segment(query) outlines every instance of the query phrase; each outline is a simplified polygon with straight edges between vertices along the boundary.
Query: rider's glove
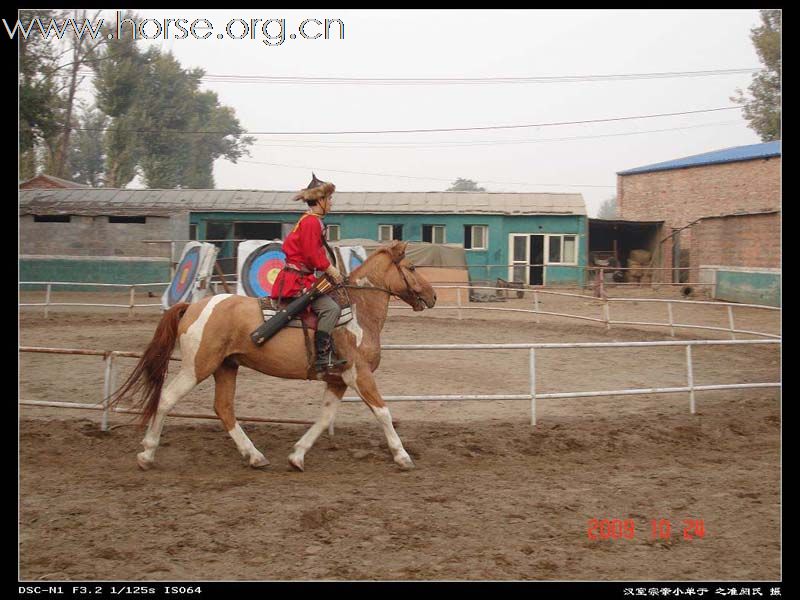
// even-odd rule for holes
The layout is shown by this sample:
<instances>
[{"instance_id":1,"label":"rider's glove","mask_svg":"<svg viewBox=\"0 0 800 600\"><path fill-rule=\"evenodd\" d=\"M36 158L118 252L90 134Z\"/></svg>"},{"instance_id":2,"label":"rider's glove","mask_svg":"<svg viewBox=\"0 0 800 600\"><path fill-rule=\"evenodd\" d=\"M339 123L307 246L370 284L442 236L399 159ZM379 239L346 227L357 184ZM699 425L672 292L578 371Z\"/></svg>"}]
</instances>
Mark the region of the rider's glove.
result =
<instances>
[{"instance_id":1,"label":"rider's glove","mask_svg":"<svg viewBox=\"0 0 800 600\"><path fill-rule=\"evenodd\" d=\"M339 270L332 264L326 269L325 273L337 284L343 283L343 278Z\"/></svg>"}]
</instances>

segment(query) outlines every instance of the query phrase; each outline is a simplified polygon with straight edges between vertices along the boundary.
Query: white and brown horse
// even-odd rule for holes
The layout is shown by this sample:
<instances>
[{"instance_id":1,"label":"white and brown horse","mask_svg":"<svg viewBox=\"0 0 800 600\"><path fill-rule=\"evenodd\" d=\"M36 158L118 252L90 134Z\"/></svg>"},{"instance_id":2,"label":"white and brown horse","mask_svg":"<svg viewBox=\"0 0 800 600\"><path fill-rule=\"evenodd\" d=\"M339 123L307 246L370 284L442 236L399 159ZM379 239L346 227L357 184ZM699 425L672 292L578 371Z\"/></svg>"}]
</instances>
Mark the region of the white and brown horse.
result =
<instances>
[{"instance_id":1,"label":"white and brown horse","mask_svg":"<svg viewBox=\"0 0 800 600\"><path fill-rule=\"evenodd\" d=\"M141 469L152 467L165 418L175 404L201 382L213 374L215 381L215 410L240 452L254 468L270 464L238 424L234 411L235 384L239 366L245 366L272 376L289 379L308 379L307 349L302 328L284 328L262 346L254 345L249 334L264 321L256 298L221 293L193 304L180 303L165 312L145 353L113 399L114 403L127 396L139 396L138 405L143 408L142 423L150 423L143 441L144 451L136 456ZM413 468L413 463L394 429L389 411L378 390L373 374L380 362L380 333L387 318L390 295L396 295L418 311L435 306L436 297L433 288L405 258L406 243L394 242L377 250L349 276L353 320L332 332L338 356L347 360L340 374L319 373L318 378L326 382L321 416L295 445L287 460L293 468L303 471L305 454L333 419L338 405L348 386L354 389L372 411L383 429L395 462L403 469ZM179 374L164 388L170 355L177 340L180 344L182 362Z\"/></svg>"}]
</instances>

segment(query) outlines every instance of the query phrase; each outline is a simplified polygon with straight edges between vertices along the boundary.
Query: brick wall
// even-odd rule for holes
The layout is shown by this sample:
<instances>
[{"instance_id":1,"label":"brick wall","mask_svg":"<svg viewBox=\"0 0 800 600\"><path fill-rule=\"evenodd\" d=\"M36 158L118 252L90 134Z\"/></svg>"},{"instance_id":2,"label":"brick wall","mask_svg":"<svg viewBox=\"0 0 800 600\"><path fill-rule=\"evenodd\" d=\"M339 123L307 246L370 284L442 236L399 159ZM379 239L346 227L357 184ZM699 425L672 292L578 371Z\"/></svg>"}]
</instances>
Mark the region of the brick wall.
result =
<instances>
[{"instance_id":1,"label":"brick wall","mask_svg":"<svg viewBox=\"0 0 800 600\"><path fill-rule=\"evenodd\" d=\"M781 266L781 251L780 212L757 215L735 215L704 219L692 226L691 259L692 274L695 278L699 275L697 269L699 265L721 265L734 267L777 268Z\"/></svg>"},{"instance_id":2,"label":"brick wall","mask_svg":"<svg viewBox=\"0 0 800 600\"><path fill-rule=\"evenodd\" d=\"M779 210L781 201L780 179L781 157L771 158L629 175L618 175L617 200L620 217L627 220L665 220L665 231L682 227L701 217L720 215L741 211ZM666 243L662 248L662 266L669 267L672 262L671 243ZM691 228L681 232L680 243L683 250L692 246Z\"/></svg>"}]
</instances>

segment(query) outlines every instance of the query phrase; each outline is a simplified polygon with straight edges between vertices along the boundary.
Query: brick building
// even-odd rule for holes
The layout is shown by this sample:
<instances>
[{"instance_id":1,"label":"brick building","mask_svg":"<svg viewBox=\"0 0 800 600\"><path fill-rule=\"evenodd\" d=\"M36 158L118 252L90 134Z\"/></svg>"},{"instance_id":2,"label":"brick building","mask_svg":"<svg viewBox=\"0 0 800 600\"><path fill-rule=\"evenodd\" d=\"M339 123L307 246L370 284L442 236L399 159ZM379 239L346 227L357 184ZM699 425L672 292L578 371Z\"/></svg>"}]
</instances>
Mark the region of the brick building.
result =
<instances>
[{"instance_id":1,"label":"brick building","mask_svg":"<svg viewBox=\"0 0 800 600\"><path fill-rule=\"evenodd\" d=\"M777 141L720 150L617 172L617 198L619 217L625 220L654 220L663 221L668 231L683 228L700 218L743 212L753 212L780 209L781 195L781 142ZM686 250L690 248L691 231L684 231L677 236L679 246ZM662 251L665 267L671 266L672 252Z\"/></svg>"},{"instance_id":2,"label":"brick building","mask_svg":"<svg viewBox=\"0 0 800 600\"><path fill-rule=\"evenodd\" d=\"M691 267L691 272L684 271L680 280L703 281L716 280L713 272L703 272L722 266L738 269L779 271L780 263L781 155L781 141L725 149L663 162L618 172L617 199L620 217L625 220L658 220L664 223L658 255L660 267ZM679 282L679 277L676 272L672 279Z\"/></svg>"},{"instance_id":3,"label":"brick building","mask_svg":"<svg viewBox=\"0 0 800 600\"><path fill-rule=\"evenodd\" d=\"M713 284L713 296L724 300L780 306L781 247L780 226L781 211L767 211L767 212L735 214L701 219L691 227L691 280Z\"/></svg>"}]
</instances>

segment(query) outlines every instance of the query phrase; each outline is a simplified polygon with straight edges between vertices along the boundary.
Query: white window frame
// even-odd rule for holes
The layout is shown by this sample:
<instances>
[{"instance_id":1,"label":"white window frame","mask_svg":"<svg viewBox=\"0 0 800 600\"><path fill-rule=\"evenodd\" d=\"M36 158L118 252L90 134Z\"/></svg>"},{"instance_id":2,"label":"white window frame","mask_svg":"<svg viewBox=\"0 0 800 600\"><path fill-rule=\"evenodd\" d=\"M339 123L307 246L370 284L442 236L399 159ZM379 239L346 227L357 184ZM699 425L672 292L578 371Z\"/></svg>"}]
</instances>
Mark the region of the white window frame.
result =
<instances>
[{"instance_id":1,"label":"white window frame","mask_svg":"<svg viewBox=\"0 0 800 600\"><path fill-rule=\"evenodd\" d=\"M545 265L562 266L562 265L573 266L578 264L579 252L579 241L580 237L578 234L565 233L561 234L545 234L545 251L544 255L545 261ZM557 262L550 260L550 239L556 237L560 238L560 255L563 260L564 254L565 237L575 237L575 254L574 261L570 262L563 261Z\"/></svg>"},{"instance_id":2,"label":"white window frame","mask_svg":"<svg viewBox=\"0 0 800 600\"><path fill-rule=\"evenodd\" d=\"M338 224L328 224L327 227L327 232L328 234L327 241L341 241L341 226ZM336 238L331 240L330 234L335 228L336 234Z\"/></svg>"},{"instance_id":3,"label":"white window frame","mask_svg":"<svg viewBox=\"0 0 800 600\"><path fill-rule=\"evenodd\" d=\"M431 243L444 244L446 243L446 226L444 225L423 224L423 228L426 227L431 227ZM441 234L442 242L435 242L436 236L436 231L441 229Z\"/></svg>"},{"instance_id":4,"label":"white window frame","mask_svg":"<svg viewBox=\"0 0 800 600\"><path fill-rule=\"evenodd\" d=\"M393 231L394 225L386 224L379 224L378 229L378 242L387 242L393 240ZM383 228L389 228L389 235L388 239L383 239L381 231L382 232Z\"/></svg>"},{"instance_id":5,"label":"white window frame","mask_svg":"<svg viewBox=\"0 0 800 600\"><path fill-rule=\"evenodd\" d=\"M475 239L474 232L474 228L479 227L484 228L484 243L483 247L477 248L474 245L470 248L465 248L466 251L487 251L489 248L489 225L464 225L471 228L470 235L470 240L472 245Z\"/></svg>"}]
</instances>

